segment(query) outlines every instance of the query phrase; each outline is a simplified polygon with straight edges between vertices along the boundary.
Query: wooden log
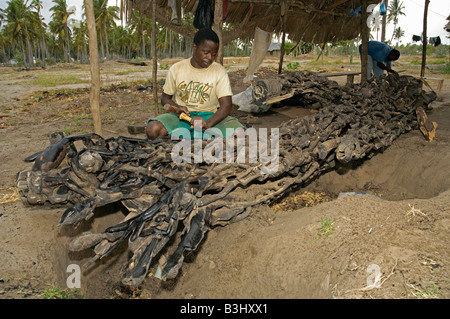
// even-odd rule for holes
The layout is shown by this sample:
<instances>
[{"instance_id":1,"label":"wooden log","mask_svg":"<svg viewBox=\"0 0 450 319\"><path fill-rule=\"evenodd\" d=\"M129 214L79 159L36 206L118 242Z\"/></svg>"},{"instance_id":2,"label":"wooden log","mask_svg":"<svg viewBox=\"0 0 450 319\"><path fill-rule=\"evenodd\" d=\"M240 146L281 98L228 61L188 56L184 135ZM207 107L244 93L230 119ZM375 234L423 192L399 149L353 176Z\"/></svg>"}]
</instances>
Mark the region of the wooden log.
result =
<instances>
[{"instance_id":1,"label":"wooden log","mask_svg":"<svg viewBox=\"0 0 450 319\"><path fill-rule=\"evenodd\" d=\"M434 139L438 125L436 122L429 120L424 109L420 106L416 111L417 119L419 126L419 128L422 133L428 141L432 141Z\"/></svg>"},{"instance_id":2,"label":"wooden log","mask_svg":"<svg viewBox=\"0 0 450 319\"><path fill-rule=\"evenodd\" d=\"M137 62L129 61L117 60L117 62L122 63L130 64L131 65L142 66L146 66L148 65L144 62Z\"/></svg>"}]
</instances>

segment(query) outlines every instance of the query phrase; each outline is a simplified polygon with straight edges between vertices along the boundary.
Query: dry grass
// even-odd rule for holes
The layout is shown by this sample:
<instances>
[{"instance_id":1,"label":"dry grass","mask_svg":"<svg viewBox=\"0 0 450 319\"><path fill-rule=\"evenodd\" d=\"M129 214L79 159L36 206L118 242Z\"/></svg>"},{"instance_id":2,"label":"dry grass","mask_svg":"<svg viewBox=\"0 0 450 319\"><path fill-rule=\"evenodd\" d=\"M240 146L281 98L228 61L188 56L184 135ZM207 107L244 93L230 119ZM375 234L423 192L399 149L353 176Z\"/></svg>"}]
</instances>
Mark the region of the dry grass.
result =
<instances>
[{"instance_id":1,"label":"dry grass","mask_svg":"<svg viewBox=\"0 0 450 319\"><path fill-rule=\"evenodd\" d=\"M8 203L14 202L20 199L19 192L19 190L15 187L1 187L0 190L0 204L2 205Z\"/></svg>"},{"instance_id":2,"label":"dry grass","mask_svg":"<svg viewBox=\"0 0 450 319\"><path fill-rule=\"evenodd\" d=\"M273 205L271 208L276 211L292 211L304 207L311 207L316 205L320 203L326 202L330 199L326 195L326 194L321 192L319 193L314 193L306 191L304 193L295 195L291 195L281 202Z\"/></svg>"}]
</instances>

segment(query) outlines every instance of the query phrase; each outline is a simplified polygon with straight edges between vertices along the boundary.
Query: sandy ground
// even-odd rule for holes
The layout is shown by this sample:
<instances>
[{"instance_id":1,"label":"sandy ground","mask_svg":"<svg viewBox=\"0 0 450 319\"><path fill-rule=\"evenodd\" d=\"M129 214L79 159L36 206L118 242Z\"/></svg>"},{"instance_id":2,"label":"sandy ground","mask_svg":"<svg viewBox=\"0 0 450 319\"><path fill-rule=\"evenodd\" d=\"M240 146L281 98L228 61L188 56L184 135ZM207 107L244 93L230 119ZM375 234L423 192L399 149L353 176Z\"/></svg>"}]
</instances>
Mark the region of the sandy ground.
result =
<instances>
[{"instance_id":1,"label":"sandy ground","mask_svg":"<svg viewBox=\"0 0 450 319\"><path fill-rule=\"evenodd\" d=\"M124 247L82 274L80 293L86 298L180 298L184 299L267 298L386 298L405 299L450 297L449 252L450 200L450 89L447 79L439 100L434 102L429 118L439 124L435 140L427 142L420 131L413 131L400 137L384 152L347 171L330 171L302 189L295 189L276 206L258 206L245 220L210 230L197 251L187 255L179 276L173 280L162 282L151 274L139 288L131 291L120 286L121 270L128 257ZM13 73L0 79L1 92L0 169L0 186L4 202L10 194L13 201L0 204L0 299L44 298L44 292L56 287L65 291L69 264L82 265L92 253L76 254L68 253L67 244L75 235L87 230L95 232L123 219L124 209L113 205L101 208L93 219L77 228L59 228L57 224L64 208L47 206L26 206L19 200L14 200L14 184L16 172L30 166L22 159L49 146L48 134L61 130L73 135L92 131L92 121L89 117L89 100L86 92L30 97L37 88L20 81L32 75L30 71ZM151 90L131 86L102 92L101 102L104 137L126 135L128 124L142 124L151 112ZM292 117L307 115L309 111L295 106L285 106L273 110L252 120L255 127L273 127ZM231 72L234 94L247 87ZM326 235L321 232L322 221L332 221L332 231ZM305 193L321 201L306 207ZM364 192L377 196L361 195L337 196L345 192ZM234 110L234 114L243 122L247 121L246 115ZM1 69L0 74L11 70Z\"/></svg>"}]
</instances>

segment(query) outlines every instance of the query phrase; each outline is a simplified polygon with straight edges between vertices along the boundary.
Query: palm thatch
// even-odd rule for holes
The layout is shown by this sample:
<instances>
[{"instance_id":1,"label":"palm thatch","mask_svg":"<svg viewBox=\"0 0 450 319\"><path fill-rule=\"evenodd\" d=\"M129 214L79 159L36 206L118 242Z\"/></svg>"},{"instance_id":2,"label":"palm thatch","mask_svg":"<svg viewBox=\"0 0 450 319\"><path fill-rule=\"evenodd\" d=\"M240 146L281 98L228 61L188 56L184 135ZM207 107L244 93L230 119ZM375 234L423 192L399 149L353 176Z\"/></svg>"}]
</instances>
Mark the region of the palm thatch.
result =
<instances>
[{"instance_id":1,"label":"palm thatch","mask_svg":"<svg viewBox=\"0 0 450 319\"><path fill-rule=\"evenodd\" d=\"M361 1L357 0L305 0L301 1L295 0L228 0L225 12L226 18L222 21L226 24L223 31L223 43L225 44L237 38L252 38L256 27L268 32L280 34L284 31L290 40L317 43L334 42L353 39L360 34L361 15L352 16L348 13L361 5ZM168 0L157 0L156 18L157 22L177 32L186 37L192 38L196 30L192 25L176 25L170 22L172 11L168 6ZM133 8L149 16L152 16L152 1L146 0L122 0L122 12L128 17L132 12ZM176 0L178 11L181 7L184 13L190 13L194 16L199 0ZM376 4L380 0L368 0L367 5ZM215 0L211 0L214 5Z\"/></svg>"}]
</instances>

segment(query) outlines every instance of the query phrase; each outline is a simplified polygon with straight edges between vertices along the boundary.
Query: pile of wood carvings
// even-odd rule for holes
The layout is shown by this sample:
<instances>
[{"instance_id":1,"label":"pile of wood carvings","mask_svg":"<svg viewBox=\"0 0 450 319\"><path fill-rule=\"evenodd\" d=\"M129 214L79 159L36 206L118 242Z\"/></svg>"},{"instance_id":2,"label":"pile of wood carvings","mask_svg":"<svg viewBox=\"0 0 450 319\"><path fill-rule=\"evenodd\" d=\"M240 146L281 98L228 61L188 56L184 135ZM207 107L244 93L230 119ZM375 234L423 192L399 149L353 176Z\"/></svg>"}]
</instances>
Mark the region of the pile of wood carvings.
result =
<instances>
[{"instance_id":1,"label":"pile of wood carvings","mask_svg":"<svg viewBox=\"0 0 450 319\"><path fill-rule=\"evenodd\" d=\"M138 286L146 277L151 266L159 279L176 278L183 261L185 251L196 250L208 230L212 227L238 221L246 217L256 205L269 204L287 193L295 186L301 186L336 166L369 158L390 146L397 137L418 127L417 110L428 109L428 104L436 98L434 92L424 92L421 80L406 76L384 76L369 83L340 86L335 82L308 72L293 72L279 76L276 94L256 88L258 103L288 95L303 105L313 105L319 110L316 114L287 121L266 138L272 145L259 143L259 148L277 146L277 168L269 171L267 161L214 161L209 160L174 162L173 150L180 145L180 140L164 139L150 140L124 137L105 139L95 134L69 136L59 133L52 134L49 147L25 159L34 166L18 172L16 183L23 201L28 204L66 205L59 224L63 227L72 227L96 216L96 208L120 201L129 211L122 222L107 228L101 233L83 233L73 239L68 247L70 251L93 250L93 256L83 267L88 267L101 258L105 258L120 245L127 245L131 254L121 281L128 286ZM232 144L236 153L252 154L254 143ZM221 142L225 146L227 139L200 141L203 150L213 143Z\"/></svg>"}]
</instances>

